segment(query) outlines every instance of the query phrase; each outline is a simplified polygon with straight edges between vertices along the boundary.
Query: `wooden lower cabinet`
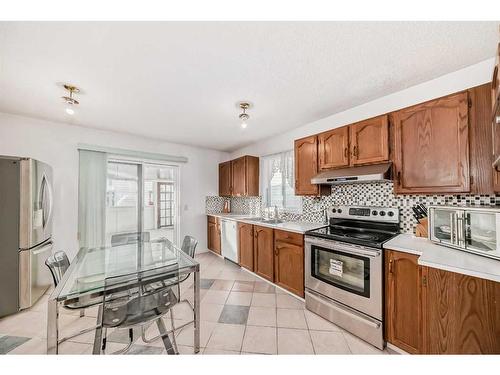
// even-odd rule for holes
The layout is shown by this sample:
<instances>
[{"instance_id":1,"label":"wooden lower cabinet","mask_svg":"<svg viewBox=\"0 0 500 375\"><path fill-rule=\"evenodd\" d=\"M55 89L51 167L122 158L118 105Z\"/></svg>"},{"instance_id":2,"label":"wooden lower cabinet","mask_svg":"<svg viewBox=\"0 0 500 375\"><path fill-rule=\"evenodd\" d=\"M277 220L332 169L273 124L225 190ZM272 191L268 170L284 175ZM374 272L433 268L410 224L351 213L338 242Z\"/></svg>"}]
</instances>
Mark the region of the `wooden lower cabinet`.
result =
<instances>
[{"instance_id":1,"label":"wooden lower cabinet","mask_svg":"<svg viewBox=\"0 0 500 375\"><path fill-rule=\"evenodd\" d=\"M427 280L426 285L423 289L424 334L423 338L424 352L430 354L500 354L500 283L428 267L422 267L424 276Z\"/></svg>"},{"instance_id":2,"label":"wooden lower cabinet","mask_svg":"<svg viewBox=\"0 0 500 375\"><path fill-rule=\"evenodd\" d=\"M238 242L239 262L240 266L245 268L251 271L254 271L254 236L253 225L245 223L238 222Z\"/></svg>"},{"instance_id":3,"label":"wooden lower cabinet","mask_svg":"<svg viewBox=\"0 0 500 375\"><path fill-rule=\"evenodd\" d=\"M433 354L500 354L500 283L456 273L418 265L418 256L387 249L385 253L385 334L388 342L410 353Z\"/></svg>"},{"instance_id":4,"label":"wooden lower cabinet","mask_svg":"<svg viewBox=\"0 0 500 375\"><path fill-rule=\"evenodd\" d=\"M253 225L254 241L254 272L258 275L274 283L274 234L272 228Z\"/></svg>"},{"instance_id":5,"label":"wooden lower cabinet","mask_svg":"<svg viewBox=\"0 0 500 375\"><path fill-rule=\"evenodd\" d=\"M274 261L274 283L280 286L299 296L304 297L304 258L303 235L275 230L275 235L274 248L275 252Z\"/></svg>"},{"instance_id":6,"label":"wooden lower cabinet","mask_svg":"<svg viewBox=\"0 0 500 375\"><path fill-rule=\"evenodd\" d=\"M300 234L246 223L238 222L237 226L238 234L238 251L239 265L256 274L299 296L304 298L304 236ZM221 255L220 246L221 239L220 232L220 220L213 216L208 216L208 248L216 253Z\"/></svg>"},{"instance_id":7,"label":"wooden lower cabinet","mask_svg":"<svg viewBox=\"0 0 500 375\"><path fill-rule=\"evenodd\" d=\"M207 246L209 250L211 250L220 255L221 253L221 238L220 219L216 217L212 216L207 216Z\"/></svg>"},{"instance_id":8,"label":"wooden lower cabinet","mask_svg":"<svg viewBox=\"0 0 500 375\"><path fill-rule=\"evenodd\" d=\"M418 256L406 253L391 250L385 252L385 330L386 340L409 353L416 354L422 352L422 332L423 328L421 312L421 297L422 293L421 270L418 264Z\"/></svg>"}]
</instances>

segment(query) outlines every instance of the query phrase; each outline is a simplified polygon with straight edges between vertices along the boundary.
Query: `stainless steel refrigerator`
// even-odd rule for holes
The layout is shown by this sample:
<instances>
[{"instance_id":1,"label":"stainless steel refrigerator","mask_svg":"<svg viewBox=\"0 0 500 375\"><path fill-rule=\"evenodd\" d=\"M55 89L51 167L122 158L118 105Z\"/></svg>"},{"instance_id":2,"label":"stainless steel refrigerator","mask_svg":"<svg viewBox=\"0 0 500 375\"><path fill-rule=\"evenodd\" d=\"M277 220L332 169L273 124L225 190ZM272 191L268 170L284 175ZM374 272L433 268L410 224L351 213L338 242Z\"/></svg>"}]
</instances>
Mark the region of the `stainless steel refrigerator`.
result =
<instances>
[{"instance_id":1,"label":"stainless steel refrigerator","mask_svg":"<svg viewBox=\"0 0 500 375\"><path fill-rule=\"evenodd\" d=\"M52 219L53 213L52 170L50 166L35 159L0 156L0 317L11 314L31 306L40 298L51 284L51 276L45 265L45 260L52 254Z\"/></svg>"}]
</instances>

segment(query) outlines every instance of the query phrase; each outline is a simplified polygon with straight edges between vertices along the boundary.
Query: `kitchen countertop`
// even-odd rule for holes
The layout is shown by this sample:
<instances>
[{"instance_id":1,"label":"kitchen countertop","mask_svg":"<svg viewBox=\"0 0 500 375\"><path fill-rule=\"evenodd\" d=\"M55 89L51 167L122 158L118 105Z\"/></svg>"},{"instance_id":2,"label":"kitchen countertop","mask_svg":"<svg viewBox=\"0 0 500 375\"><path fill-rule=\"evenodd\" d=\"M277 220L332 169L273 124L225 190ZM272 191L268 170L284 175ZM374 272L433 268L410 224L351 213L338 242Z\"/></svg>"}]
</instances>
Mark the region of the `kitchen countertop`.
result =
<instances>
[{"instance_id":1,"label":"kitchen countertop","mask_svg":"<svg viewBox=\"0 0 500 375\"><path fill-rule=\"evenodd\" d=\"M435 244L430 241L426 238L416 237L410 234L400 234L383 245L384 248L408 253L412 254L419 255L418 264L470 276L486 279L493 281L500 282L500 261L459 250Z\"/></svg>"},{"instance_id":2,"label":"kitchen countertop","mask_svg":"<svg viewBox=\"0 0 500 375\"><path fill-rule=\"evenodd\" d=\"M219 214L206 214L210 216L218 217L222 219L229 219L250 224L282 230L292 232L303 234L307 231L319 228L326 226L326 224L319 223L301 222L290 221L277 224L254 221L251 220L254 216L242 214L227 213L221 213Z\"/></svg>"}]
</instances>

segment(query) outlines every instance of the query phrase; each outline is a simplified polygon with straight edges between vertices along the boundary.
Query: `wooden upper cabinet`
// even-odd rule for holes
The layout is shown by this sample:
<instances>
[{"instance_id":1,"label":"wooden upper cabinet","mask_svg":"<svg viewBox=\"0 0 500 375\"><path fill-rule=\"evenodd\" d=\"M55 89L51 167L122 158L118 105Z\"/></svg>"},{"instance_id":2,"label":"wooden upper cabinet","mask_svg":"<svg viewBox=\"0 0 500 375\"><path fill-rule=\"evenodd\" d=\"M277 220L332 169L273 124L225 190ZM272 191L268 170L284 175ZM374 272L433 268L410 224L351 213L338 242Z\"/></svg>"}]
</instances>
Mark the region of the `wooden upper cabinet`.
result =
<instances>
[{"instance_id":1,"label":"wooden upper cabinet","mask_svg":"<svg viewBox=\"0 0 500 375\"><path fill-rule=\"evenodd\" d=\"M219 196L259 196L259 158L257 157L247 155L224 163L219 164Z\"/></svg>"},{"instance_id":2,"label":"wooden upper cabinet","mask_svg":"<svg viewBox=\"0 0 500 375\"><path fill-rule=\"evenodd\" d=\"M253 225L245 223L238 222L238 243L239 261L239 265L251 271L254 271L254 242Z\"/></svg>"},{"instance_id":3,"label":"wooden upper cabinet","mask_svg":"<svg viewBox=\"0 0 500 375\"><path fill-rule=\"evenodd\" d=\"M422 285L420 268L418 265L418 256L401 252L391 250L386 252L385 261L385 303L386 308L385 317L386 340L409 353L415 354L422 353L422 334L423 326L421 308L421 293Z\"/></svg>"},{"instance_id":4,"label":"wooden upper cabinet","mask_svg":"<svg viewBox=\"0 0 500 375\"><path fill-rule=\"evenodd\" d=\"M253 225L254 239L254 272L260 276L272 282L274 281L274 251L273 230L272 228Z\"/></svg>"},{"instance_id":5,"label":"wooden upper cabinet","mask_svg":"<svg viewBox=\"0 0 500 375\"><path fill-rule=\"evenodd\" d=\"M350 165L356 165L377 163L389 160L389 134L388 115L383 115L356 123L349 126L350 136L351 150Z\"/></svg>"},{"instance_id":6,"label":"wooden upper cabinet","mask_svg":"<svg viewBox=\"0 0 500 375\"><path fill-rule=\"evenodd\" d=\"M469 115L469 127L470 177L470 194L485 194L489 195L494 193L494 185L493 183L495 175L494 170L492 170L493 157L492 148L493 150L492 137L491 120L492 116L491 107L491 92L489 83L468 90L470 102Z\"/></svg>"},{"instance_id":7,"label":"wooden upper cabinet","mask_svg":"<svg viewBox=\"0 0 500 375\"><path fill-rule=\"evenodd\" d=\"M279 230L275 230L274 251L275 251L274 262L275 267L274 272L274 279L276 284L303 298L304 296L304 256L303 235Z\"/></svg>"},{"instance_id":8,"label":"wooden upper cabinet","mask_svg":"<svg viewBox=\"0 0 500 375\"><path fill-rule=\"evenodd\" d=\"M394 131L394 161L395 183L394 187L396 193L410 193L469 192L470 188L469 165L469 140L468 95L466 91L445 97L401 110L393 113Z\"/></svg>"},{"instance_id":9,"label":"wooden upper cabinet","mask_svg":"<svg viewBox=\"0 0 500 375\"><path fill-rule=\"evenodd\" d=\"M232 192L232 170L231 161L227 161L219 164L219 196L231 196Z\"/></svg>"},{"instance_id":10,"label":"wooden upper cabinet","mask_svg":"<svg viewBox=\"0 0 500 375\"><path fill-rule=\"evenodd\" d=\"M294 145L295 157L295 195L317 195L319 191L318 185L311 184L311 178L315 176L318 172L317 141L318 139L316 135L304 138L295 141Z\"/></svg>"},{"instance_id":11,"label":"wooden upper cabinet","mask_svg":"<svg viewBox=\"0 0 500 375\"><path fill-rule=\"evenodd\" d=\"M246 196L246 175L245 166L246 162L245 157L241 157L236 159L231 162L232 170L232 196Z\"/></svg>"},{"instance_id":12,"label":"wooden upper cabinet","mask_svg":"<svg viewBox=\"0 0 500 375\"><path fill-rule=\"evenodd\" d=\"M334 168L345 167L349 165L349 127L345 126L340 128L335 129L322 133L317 136L318 140L318 152L319 170L325 170Z\"/></svg>"}]
</instances>

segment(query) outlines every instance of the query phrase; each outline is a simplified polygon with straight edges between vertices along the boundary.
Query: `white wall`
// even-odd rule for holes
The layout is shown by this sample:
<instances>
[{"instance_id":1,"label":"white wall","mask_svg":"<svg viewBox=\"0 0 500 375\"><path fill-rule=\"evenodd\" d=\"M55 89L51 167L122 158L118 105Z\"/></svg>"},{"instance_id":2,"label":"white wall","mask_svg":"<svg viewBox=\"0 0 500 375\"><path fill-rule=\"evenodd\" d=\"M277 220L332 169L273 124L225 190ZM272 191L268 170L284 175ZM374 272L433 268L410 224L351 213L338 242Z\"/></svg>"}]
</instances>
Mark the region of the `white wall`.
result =
<instances>
[{"instance_id":1,"label":"white wall","mask_svg":"<svg viewBox=\"0 0 500 375\"><path fill-rule=\"evenodd\" d=\"M82 143L187 157L189 162L180 166L180 227L181 239L186 234L194 235L199 241L198 250L206 251L206 236L205 196L218 194L218 163L229 158L227 153L165 142L120 133L90 129L82 127L39 120L32 118L0 113L0 155L18 156L35 158L50 164L54 170L55 209L54 214L54 239L57 249L65 250L71 258L76 254L78 247L77 235L78 215L78 157L77 144Z\"/></svg>"},{"instance_id":2,"label":"white wall","mask_svg":"<svg viewBox=\"0 0 500 375\"><path fill-rule=\"evenodd\" d=\"M489 82L492 78L494 58L479 63L429 81L383 97L322 119L302 126L287 132L261 140L231 153L231 159L247 154L257 156L262 156L293 149L293 143L295 139L315 134L396 110L466 89ZM249 126L259 126L255 124Z\"/></svg>"}]
</instances>

